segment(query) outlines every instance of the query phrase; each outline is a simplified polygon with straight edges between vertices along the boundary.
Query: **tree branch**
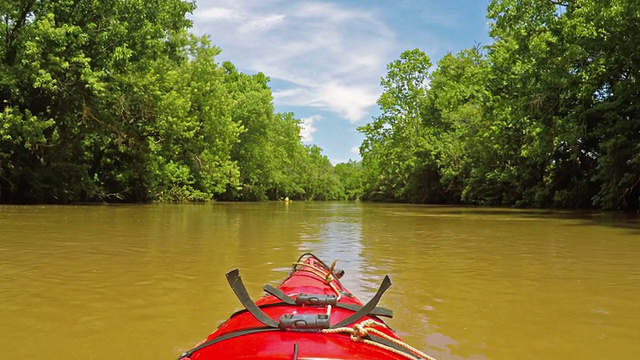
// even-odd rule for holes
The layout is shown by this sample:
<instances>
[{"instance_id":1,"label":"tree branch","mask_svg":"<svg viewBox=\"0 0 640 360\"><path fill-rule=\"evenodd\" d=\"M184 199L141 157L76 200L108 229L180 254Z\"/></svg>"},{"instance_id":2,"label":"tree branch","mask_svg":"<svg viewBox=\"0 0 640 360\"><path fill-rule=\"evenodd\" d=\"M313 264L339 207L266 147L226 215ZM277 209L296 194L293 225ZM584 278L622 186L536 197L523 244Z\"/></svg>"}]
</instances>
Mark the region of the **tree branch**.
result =
<instances>
[{"instance_id":1,"label":"tree branch","mask_svg":"<svg viewBox=\"0 0 640 360\"><path fill-rule=\"evenodd\" d=\"M568 0L565 2L557 0L549 0L551 4L558 6L562 6L567 7L569 6L569 2Z\"/></svg>"},{"instance_id":2,"label":"tree branch","mask_svg":"<svg viewBox=\"0 0 640 360\"><path fill-rule=\"evenodd\" d=\"M36 0L32 0L28 2L20 15L14 26L8 34L7 39L7 48L5 58L5 63L11 67L15 61L17 50L13 48L14 44L13 43L18 35L18 31L26 24L27 16L31 11Z\"/></svg>"}]
</instances>

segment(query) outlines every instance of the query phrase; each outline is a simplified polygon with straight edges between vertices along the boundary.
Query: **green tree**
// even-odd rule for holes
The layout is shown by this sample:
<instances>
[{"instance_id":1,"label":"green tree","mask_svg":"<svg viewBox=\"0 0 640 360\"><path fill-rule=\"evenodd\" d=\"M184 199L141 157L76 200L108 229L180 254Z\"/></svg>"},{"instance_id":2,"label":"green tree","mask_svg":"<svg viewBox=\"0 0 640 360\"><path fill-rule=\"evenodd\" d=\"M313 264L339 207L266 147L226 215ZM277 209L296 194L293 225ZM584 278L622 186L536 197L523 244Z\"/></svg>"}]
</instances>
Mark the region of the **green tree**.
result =
<instances>
[{"instance_id":1,"label":"green tree","mask_svg":"<svg viewBox=\"0 0 640 360\"><path fill-rule=\"evenodd\" d=\"M485 117L486 110L491 98L487 86L489 66L479 46L461 51L458 55L447 54L438 63L438 67L430 76L430 87L428 92L429 108L425 115L425 123L433 135L432 141L437 154L435 160L440 176L441 192L447 203L470 202L477 202L478 198L472 196L478 185L483 186L486 174L497 156L495 146L487 146L488 143L495 143Z\"/></svg>"},{"instance_id":2,"label":"green tree","mask_svg":"<svg viewBox=\"0 0 640 360\"><path fill-rule=\"evenodd\" d=\"M238 179L237 170L229 158L230 145L240 131L230 120L231 100L221 85L222 73L216 68L212 58L218 51L205 40L198 40L186 34L191 22L184 16L194 9L193 3L174 0L162 0L151 3L142 1L106 1L97 3L89 0L48 2L28 0L2 3L3 21L0 26L0 100L3 106L0 119L0 198L5 201L68 201L111 200L143 201L161 199L207 199Z\"/></svg>"},{"instance_id":3,"label":"green tree","mask_svg":"<svg viewBox=\"0 0 640 360\"><path fill-rule=\"evenodd\" d=\"M344 190L337 175L334 173L334 169L329 159L321 153L322 149L315 145L305 146L305 155L303 159L297 163L298 178L300 179L300 185L304 191L301 195L302 199L309 200L341 200L344 196Z\"/></svg>"},{"instance_id":4,"label":"green tree","mask_svg":"<svg viewBox=\"0 0 640 360\"><path fill-rule=\"evenodd\" d=\"M430 139L434 136L425 125L425 109L428 105L427 97L428 73L431 63L429 57L418 49L402 52L399 59L387 65L388 75L380 81L384 90L378 101L382 114L371 123L359 128L366 137L360 149L365 169L365 174L363 199L420 202L437 200L437 190L439 178L435 166L435 153Z\"/></svg>"},{"instance_id":5,"label":"green tree","mask_svg":"<svg viewBox=\"0 0 640 360\"><path fill-rule=\"evenodd\" d=\"M363 180L364 170L361 162L351 160L346 163L339 163L334 166L334 171L344 189L344 195L347 200L359 200L362 194Z\"/></svg>"},{"instance_id":6,"label":"green tree","mask_svg":"<svg viewBox=\"0 0 640 360\"><path fill-rule=\"evenodd\" d=\"M360 129L366 136L361 148L363 158L365 199L430 202L441 201L496 205L543 207L599 207L605 209L637 210L640 206L640 122L638 118L638 63L640 52L637 47L640 3L628 0L611 0L605 1L493 0L488 9L494 43L483 48L477 46L454 55L446 55L430 75L419 50L405 52L389 68L389 73L382 83L384 91L379 101L382 115Z\"/></svg>"},{"instance_id":7,"label":"green tree","mask_svg":"<svg viewBox=\"0 0 640 360\"><path fill-rule=\"evenodd\" d=\"M274 200L288 197L291 199L300 199L304 198L305 191L302 185L302 175L300 171L300 163L303 163L307 154L305 147L301 144L300 127L300 120L296 119L293 113L278 113L273 127L270 128L270 145L264 152L273 161L271 182L268 186L267 195L269 198Z\"/></svg>"},{"instance_id":8,"label":"green tree","mask_svg":"<svg viewBox=\"0 0 640 360\"><path fill-rule=\"evenodd\" d=\"M638 4L632 1L579 1L565 2L512 0L508 1L493 1L489 8L489 16L495 20L491 35L496 39L490 54L497 77L506 86L494 88L494 92L504 91L502 104L521 123L525 122L531 138L525 139L521 154L525 161L516 165L523 172L531 169L526 176L529 180L516 183L523 190L522 200L533 205L572 206L588 206L590 201L604 208L638 208L637 167L637 123L634 101L638 98L637 73L637 47L627 45L637 40Z\"/></svg>"},{"instance_id":9,"label":"green tree","mask_svg":"<svg viewBox=\"0 0 640 360\"><path fill-rule=\"evenodd\" d=\"M275 122L271 91L268 86L269 79L261 73L253 75L248 75L238 72L234 65L226 61L223 65L226 74L225 79L225 84L234 101L232 112L233 121L244 129L232 150L232 159L238 163L240 168L240 178L241 186L237 188L230 186L227 196L232 199L253 200L265 200L268 184L272 182L271 177L273 173L274 162L270 152L266 151L270 146L269 131L275 126Z\"/></svg>"}]
</instances>

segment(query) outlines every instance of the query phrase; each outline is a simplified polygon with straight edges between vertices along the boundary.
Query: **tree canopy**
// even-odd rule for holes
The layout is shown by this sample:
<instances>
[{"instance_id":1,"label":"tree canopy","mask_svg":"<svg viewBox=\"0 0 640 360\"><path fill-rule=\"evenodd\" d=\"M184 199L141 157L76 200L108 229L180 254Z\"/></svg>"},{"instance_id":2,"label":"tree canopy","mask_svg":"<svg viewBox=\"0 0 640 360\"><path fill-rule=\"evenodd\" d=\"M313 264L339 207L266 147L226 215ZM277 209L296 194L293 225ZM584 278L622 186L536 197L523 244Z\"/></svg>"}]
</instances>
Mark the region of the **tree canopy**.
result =
<instances>
[{"instance_id":1,"label":"tree canopy","mask_svg":"<svg viewBox=\"0 0 640 360\"><path fill-rule=\"evenodd\" d=\"M418 49L405 52L388 66L388 74L381 82L384 91L378 102L383 114L359 129L366 138L361 148L365 177L362 197L374 200L458 203L539 207L588 208L639 210L640 201L640 96L639 71L640 49L635 45L640 39L640 2L628 0L582 0L568 1L536 0L493 0L488 7L493 43L487 46L477 46L444 56L432 72L430 58Z\"/></svg>"},{"instance_id":2,"label":"tree canopy","mask_svg":"<svg viewBox=\"0 0 640 360\"><path fill-rule=\"evenodd\" d=\"M261 73L250 75L240 73L229 61L219 65L215 60L220 51L206 37L197 37L187 32L192 23L185 16L195 9L194 3L177 0L72 0L50 2L35 0L18 0L1 2L0 48L0 202L148 201L259 200L270 198L329 199L342 198L343 191L330 163L317 147L302 145L298 120L291 114L275 114L267 77Z\"/></svg>"},{"instance_id":3,"label":"tree canopy","mask_svg":"<svg viewBox=\"0 0 640 360\"><path fill-rule=\"evenodd\" d=\"M207 38L189 34L194 3L178 0L55 0L0 1L0 202L176 201L293 199L386 201L536 207L592 208L640 210L640 47L640 2L629 0L493 0L487 8L492 44L474 46L446 56L435 63L419 48L405 51L388 65L378 102L381 114L359 129L365 138L360 148L362 159L333 166L318 146L301 144L300 121L292 113L276 113L267 75L242 73L231 62L215 62L220 50Z\"/></svg>"}]
</instances>

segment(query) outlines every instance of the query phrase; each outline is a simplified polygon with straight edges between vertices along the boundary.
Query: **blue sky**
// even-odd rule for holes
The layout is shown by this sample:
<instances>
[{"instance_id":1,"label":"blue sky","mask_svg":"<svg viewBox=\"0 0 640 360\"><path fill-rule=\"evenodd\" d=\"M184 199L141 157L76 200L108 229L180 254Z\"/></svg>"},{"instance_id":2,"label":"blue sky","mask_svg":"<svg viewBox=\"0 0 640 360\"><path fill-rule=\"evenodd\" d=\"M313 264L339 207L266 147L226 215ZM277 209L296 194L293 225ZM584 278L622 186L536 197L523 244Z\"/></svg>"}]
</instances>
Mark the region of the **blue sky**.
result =
<instances>
[{"instance_id":1,"label":"blue sky","mask_svg":"<svg viewBox=\"0 0 640 360\"><path fill-rule=\"evenodd\" d=\"M250 74L261 72L270 77L276 112L292 112L303 121L302 132L304 144L317 144L334 164L352 159L360 159L358 148L364 137L355 129L369 122L380 113L376 102L382 91L379 80L386 75L386 65L397 59L404 50L419 48L429 56L434 64L449 52L455 53L476 43L489 44L486 10L489 0L340 1L223 0L196 0L197 8L193 16L193 33L210 35L212 42L222 50L216 62L230 60L240 71Z\"/></svg>"}]
</instances>

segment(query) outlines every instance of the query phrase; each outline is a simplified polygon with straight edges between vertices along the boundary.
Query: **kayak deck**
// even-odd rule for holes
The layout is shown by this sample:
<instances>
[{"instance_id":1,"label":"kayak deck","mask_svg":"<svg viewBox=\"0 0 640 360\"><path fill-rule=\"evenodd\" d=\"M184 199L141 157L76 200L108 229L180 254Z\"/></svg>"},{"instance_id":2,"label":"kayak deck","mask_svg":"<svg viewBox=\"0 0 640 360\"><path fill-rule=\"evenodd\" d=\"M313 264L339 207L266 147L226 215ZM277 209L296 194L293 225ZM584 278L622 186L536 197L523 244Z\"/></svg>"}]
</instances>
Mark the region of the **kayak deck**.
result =
<instances>
[{"instance_id":1,"label":"kayak deck","mask_svg":"<svg viewBox=\"0 0 640 360\"><path fill-rule=\"evenodd\" d=\"M237 269L228 273L227 278L233 290L246 309L234 313L200 344L179 356L181 360L234 359L304 359L308 360L351 359L386 359L390 360L407 359L432 359L425 354L407 345L385 323L380 317L392 317L392 311L376 306L383 293L392 284L387 276L375 296L365 305L338 281L344 272L335 269L335 263L328 266L312 254L306 252L295 263L288 277L277 288L265 285L266 294L254 303L248 296Z\"/></svg>"}]
</instances>

